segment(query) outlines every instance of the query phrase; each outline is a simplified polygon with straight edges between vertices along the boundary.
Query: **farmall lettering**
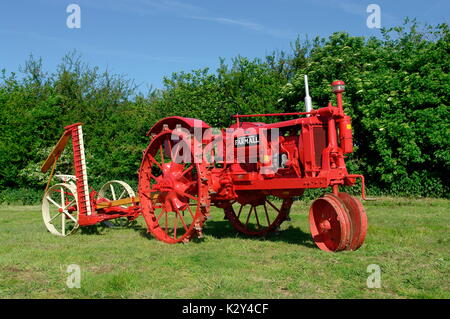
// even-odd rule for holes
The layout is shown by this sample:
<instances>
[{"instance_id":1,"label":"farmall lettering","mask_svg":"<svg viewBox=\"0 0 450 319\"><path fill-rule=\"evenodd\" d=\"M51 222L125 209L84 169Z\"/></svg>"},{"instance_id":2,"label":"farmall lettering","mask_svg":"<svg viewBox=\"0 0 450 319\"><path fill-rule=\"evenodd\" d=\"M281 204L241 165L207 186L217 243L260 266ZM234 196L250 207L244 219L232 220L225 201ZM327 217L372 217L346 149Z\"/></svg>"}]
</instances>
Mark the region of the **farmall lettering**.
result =
<instances>
[{"instance_id":1,"label":"farmall lettering","mask_svg":"<svg viewBox=\"0 0 450 319\"><path fill-rule=\"evenodd\" d=\"M150 143L144 151L138 174L138 197L125 182L110 181L98 193L92 190L89 194L81 124L70 125L43 166L42 172L54 167L67 141L72 137L74 156L75 176L64 177L63 182L47 188L43 201L43 217L48 230L57 235L66 236L81 226L108 221L122 226L142 214L148 227L148 232L158 239L167 243L187 242L194 237L203 237L202 227L210 217L210 207L214 206L223 209L224 214L235 230L250 236L264 236L280 229L281 224L290 219L291 209L294 199L301 197L307 188L331 188L332 192L325 194L313 202L309 211L310 230L314 241L320 249L327 251L356 250L364 243L367 227L367 217L361 202L355 197L339 190L344 186L352 186L361 178L362 196L364 200L364 176L348 173L343 155L353 152L351 118L344 113L342 97L345 87L344 81L334 81L332 87L337 99L337 106L329 105L313 110L307 88L305 102L307 110L303 112L268 114L234 115L235 123L223 130L212 129L209 125L200 120L175 116L163 119L155 124L149 131ZM249 122L242 120L251 117L266 117L270 116L289 116L294 118L277 123Z\"/></svg>"},{"instance_id":2,"label":"farmall lettering","mask_svg":"<svg viewBox=\"0 0 450 319\"><path fill-rule=\"evenodd\" d=\"M259 136L257 135L251 135L247 136L243 136L237 137L235 139L235 146L238 147L247 146L251 146L258 145L259 143Z\"/></svg>"}]
</instances>

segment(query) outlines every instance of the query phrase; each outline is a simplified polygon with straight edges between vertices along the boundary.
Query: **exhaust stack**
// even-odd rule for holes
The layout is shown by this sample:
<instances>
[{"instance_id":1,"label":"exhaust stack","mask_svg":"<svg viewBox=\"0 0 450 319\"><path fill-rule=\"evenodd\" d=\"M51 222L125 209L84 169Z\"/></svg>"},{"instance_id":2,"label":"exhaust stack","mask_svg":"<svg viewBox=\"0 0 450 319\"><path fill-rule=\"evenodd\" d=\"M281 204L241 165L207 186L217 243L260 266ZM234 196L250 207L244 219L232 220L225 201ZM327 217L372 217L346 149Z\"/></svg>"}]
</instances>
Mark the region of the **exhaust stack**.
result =
<instances>
[{"instance_id":1,"label":"exhaust stack","mask_svg":"<svg viewBox=\"0 0 450 319\"><path fill-rule=\"evenodd\" d=\"M304 75L305 87L305 111L307 112L311 112L312 108L312 100L309 94L308 77L307 75ZM308 113L307 117L311 116Z\"/></svg>"}]
</instances>

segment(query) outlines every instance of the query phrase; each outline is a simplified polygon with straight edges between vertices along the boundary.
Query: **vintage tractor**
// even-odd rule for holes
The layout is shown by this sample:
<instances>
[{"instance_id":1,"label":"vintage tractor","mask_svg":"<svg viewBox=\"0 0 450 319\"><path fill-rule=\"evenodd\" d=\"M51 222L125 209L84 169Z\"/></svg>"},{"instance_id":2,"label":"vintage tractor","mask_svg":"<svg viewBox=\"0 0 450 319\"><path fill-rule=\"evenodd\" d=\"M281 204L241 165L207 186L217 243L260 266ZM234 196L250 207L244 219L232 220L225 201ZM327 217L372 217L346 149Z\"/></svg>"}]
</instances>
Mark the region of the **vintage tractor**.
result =
<instances>
[{"instance_id":1,"label":"vintage tractor","mask_svg":"<svg viewBox=\"0 0 450 319\"><path fill-rule=\"evenodd\" d=\"M234 115L236 122L227 129L216 133L204 121L179 117L170 117L157 122L148 133L152 140L144 152L139 174L139 194L141 210L150 232L158 239L168 243L186 242L193 236L202 236L202 226L210 216L211 204L223 209L226 217L236 230L247 235L260 236L277 229L284 221L288 220L293 199L302 195L306 188L331 188L332 192L324 195L312 203L309 214L310 228L314 241L320 249L328 251L356 250L364 243L367 227L367 218L364 208L358 199L339 190L339 186L352 186L359 177L362 181L362 195L364 199L364 176L348 174L343 156L353 151L351 119L344 113L342 99L345 86L343 81L334 81L332 86L337 98L337 106L330 105L316 110L312 109L308 90L306 96L306 112L275 114ZM241 118L250 117L281 116L300 116L307 116L272 124L257 122L241 122Z\"/></svg>"},{"instance_id":2,"label":"vintage tractor","mask_svg":"<svg viewBox=\"0 0 450 319\"><path fill-rule=\"evenodd\" d=\"M294 200L302 195L307 188L331 188L331 192L325 194L313 202L309 211L310 230L314 241L320 249L327 251L356 250L363 244L367 229L367 216L361 203L357 198L339 190L339 186L353 186L360 177L364 199L364 176L349 174L344 161L345 155L353 151L351 119L343 111L342 94L346 85L341 81L334 81L332 86L337 98L337 107L329 103L327 107L312 110L311 101L307 89L305 101L306 112L244 115L234 115L235 123L226 129L215 130L201 120L174 116L159 121L149 130L150 143L143 153L142 163L139 169L138 198L127 184L115 181L106 184L98 194L94 191L88 192L87 179L80 125L75 124L66 128L66 132L43 167L43 171L49 169L61 152L68 135L72 134L76 174L73 182L60 184L48 188L44 197L43 208L44 221L51 232L60 235L68 235L67 231L56 231L50 225L53 220L70 221L74 224L84 226L111 219L134 220L141 212L151 234L158 239L167 243L187 242L195 236L202 237L203 224L211 217L209 208L213 205L222 209L225 217L237 231L250 236L262 236L278 230L282 223L290 219L289 214ZM295 119L269 124L258 122L243 122L242 117L295 116ZM50 203L55 206L56 216L46 212ZM123 189L118 198L112 187L121 185ZM60 194L60 201L51 197L53 193ZM110 195L104 195L110 187Z\"/></svg>"}]
</instances>

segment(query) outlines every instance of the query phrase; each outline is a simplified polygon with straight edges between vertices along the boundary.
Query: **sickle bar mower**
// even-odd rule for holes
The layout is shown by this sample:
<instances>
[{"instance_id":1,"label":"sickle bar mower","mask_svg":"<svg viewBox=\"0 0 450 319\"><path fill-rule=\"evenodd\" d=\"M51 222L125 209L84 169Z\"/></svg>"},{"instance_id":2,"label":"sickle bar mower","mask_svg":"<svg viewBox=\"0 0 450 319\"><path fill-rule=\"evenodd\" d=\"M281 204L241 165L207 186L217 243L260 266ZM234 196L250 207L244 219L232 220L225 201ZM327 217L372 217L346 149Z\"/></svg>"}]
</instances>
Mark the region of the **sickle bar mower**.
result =
<instances>
[{"instance_id":1,"label":"sickle bar mower","mask_svg":"<svg viewBox=\"0 0 450 319\"><path fill-rule=\"evenodd\" d=\"M48 229L53 233L64 236L70 233L65 228L68 222L81 226L94 224L105 220L132 220L142 213L149 232L158 239L167 243L187 242L194 237L203 237L202 227L210 217L210 207L215 206L223 210L224 216L238 232L251 236L263 236L278 230L283 222L290 220L291 207L295 199L303 195L305 189L330 187L332 191L315 200L309 210L310 231L317 246L324 251L356 250L363 244L367 229L367 216L359 199L339 190L343 186L353 186L358 178L362 181L362 198L364 199L364 176L348 173L345 163L345 155L353 151L351 120L343 111L342 96L345 82L335 81L332 86L337 98L337 104L313 110L308 92L305 99L306 112L271 114L234 115L235 123L226 129L215 130L201 120L176 116L163 119L155 124L148 133L151 141L144 151L138 177L138 198L127 184L117 181L108 182L97 194L94 190L89 193L81 128L80 124L69 125L42 168L43 172L54 166L70 136L72 136L76 176L70 177L62 176L64 182L47 188L43 201L43 216ZM294 119L270 124L259 122L245 122L243 118L293 115ZM63 225L60 231L52 228L51 222L60 219ZM112 186L120 186L123 190L118 198ZM56 206L56 216L47 212L50 205Z\"/></svg>"},{"instance_id":2,"label":"sickle bar mower","mask_svg":"<svg viewBox=\"0 0 450 319\"><path fill-rule=\"evenodd\" d=\"M81 122L65 127L65 131L49 156L42 166L40 171L45 172L51 168L51 174L44 195L42 203L42 211L44 222L48 230L53 234L64 237L74 232L81 226L91 225L111 219L112 224L123 225L139 216L139 200L130 186L124 182L115 180L104 184L98 193L94 190L89 191L85 154L83 135ZM49 187L51 182L57 161L71 137L72 141L75 175L55 175L62 182Z\"/></svg>"}]
</instances>

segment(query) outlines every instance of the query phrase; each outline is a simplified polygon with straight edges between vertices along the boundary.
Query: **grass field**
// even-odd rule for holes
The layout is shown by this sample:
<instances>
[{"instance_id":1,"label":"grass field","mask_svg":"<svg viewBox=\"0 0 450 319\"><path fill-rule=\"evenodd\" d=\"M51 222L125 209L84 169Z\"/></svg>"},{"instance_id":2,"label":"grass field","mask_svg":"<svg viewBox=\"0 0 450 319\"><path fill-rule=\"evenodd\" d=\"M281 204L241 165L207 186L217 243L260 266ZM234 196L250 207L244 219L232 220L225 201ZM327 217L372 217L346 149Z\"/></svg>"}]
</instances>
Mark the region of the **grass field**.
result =
<instances>
[{"instance_id":1,"label":"grass field","mask_svg":"<svg viewBox=\"0 0 450 319\"><path fill-rule=\"evenodd\" d=\"M370 223L365 245L355 252L326 253L316 248L310 237L307 217L308 203L296 202L291 213L292 221L283 224L281 233L263 239L247 238L237 234L223 218L223 211L213 208L213 219L207 222L204 230L205 238L188 244L170 245L158 241L146 234L143 218L138 218L138 224L128 229L99 228L99 233L78 232L66 238L59 238L47 232L41 218L40 206L0 206L0 298L294 298L450 298L450 201L437 199L396 199L385 198L374 201L364 202ZM369 264L378 264L381 269L381 289L368 289L366 283ZM81 289L66 287L67 268L71 264L78 264L81 269Z\"/></svg>"}]
</instances>

